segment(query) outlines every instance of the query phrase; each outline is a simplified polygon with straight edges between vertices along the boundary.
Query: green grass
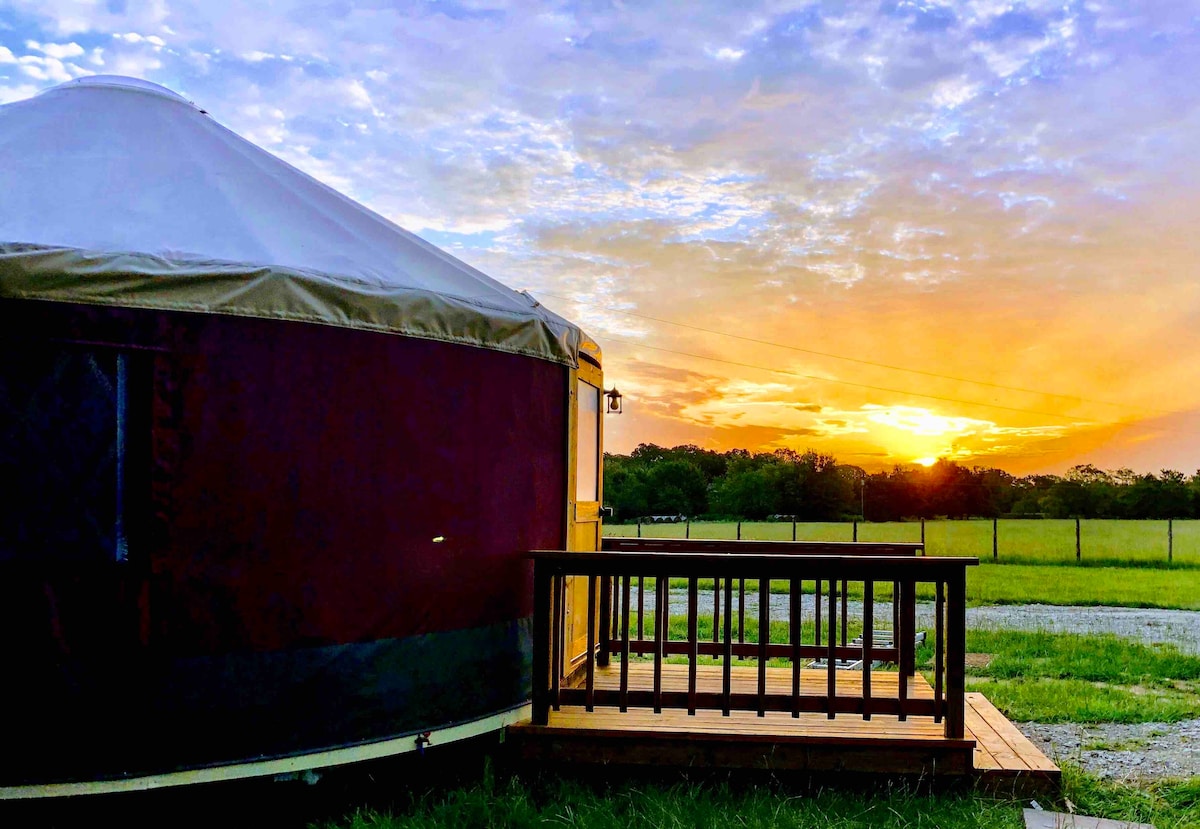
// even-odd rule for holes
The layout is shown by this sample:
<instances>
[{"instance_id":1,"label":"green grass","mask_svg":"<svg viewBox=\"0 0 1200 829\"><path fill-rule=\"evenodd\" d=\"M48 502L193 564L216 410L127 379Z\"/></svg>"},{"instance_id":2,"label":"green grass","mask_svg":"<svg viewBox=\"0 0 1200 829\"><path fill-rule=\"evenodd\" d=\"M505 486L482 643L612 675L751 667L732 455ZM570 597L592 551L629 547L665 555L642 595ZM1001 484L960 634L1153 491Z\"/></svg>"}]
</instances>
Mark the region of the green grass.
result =
<instances>
[{"instance_id":1,"label":"green grass","mask_svg":"<svg viewBox=\"0 0 1200 829\"><path fill-rule=\"evenodd\" d=\"M1065 723L1119 723L1176 722L1200 716L1200 695L1193 686L1191 691L1161 686L1136 688L1110 686L1073 679L1035 679L997 680L968 678L967 690L981 692L1012 721L1020 722Z\"/></svg>"},{"instance_id":2,"label":"green grass","mask_svg":"<svg viewBox=\"0 0 1200 829\"><path fill-rule=\"evenodd\" d=\"M967 690L983 692L1008 718L1019 721L1094 723L1174 722L1200 716L1200 657L1184 654L1172 646L1152 647L1110 635L1093 635L977 629L967 631L968 652L992 654L993 660L984 668L968 668Z\"/></svg>"},{"instance_id":3,"label":"green grass","mask_svg":"<svg viewBox=\"0 0 1200 829\"><path fill-rule=\"evenodd\" d=\"M1166 521L1084 519L1081 523L1080 562L1085 566L1165 566L1168 560L1168 525ZM1001 519L997 527L998 562L1003 563L1034 564L1076 564L1075 520ZM993 554L992 523L991 519L926 521L925 538L927 554L971 556L991 560ZM688 532L691 538L732 539L737 535L737 522L696 522L688 524L642 524L643 537L682 538ZM1200 567L1200 520L1174 521L1173 528L1172 560L1176 565ZM918 542L922 539L920 522L863 522L858 525L858 540L880 542ZM797 523L795 539L803 541L852 541L854 529L852 523ZM742 539L791 541L793 526L790 522L742 522ZM607 536L628 537L637 535L637 525L605 524L604 531Z\"/></svg>"},{"instance_id":4,"label":"green grass","mask_svg":"<svg viewBox=\"0 0 1200 829\"><path fill-rule=\"evenodd\" d=\"M975 795L969 792L931 796L900 786L873 792L843 790L798 794L776 784L748 785L684 782L672 784L631 782L602 787L561 780L524 780L516 778L501 782L484 781L476 786L420 797L408 808L392 814L359 812L335 826L350 829L513 827L555 826L606 829L613 827L711 827L715 829L730 827L853 829L916 829L1019 829L1022 825L1020 804Z\"/></svg>"},{"instance_id":5,"label":"green grass","mask_svg":"<svg viewBox=\"0 0 1200 829\"><path fill-rule=\"evenodd\" d=\"M1145 785L1118 784L1102 781L1083 772L1072 764L1064 764L1063 769L1064 797L1074 804L1078 813L1133 823L1150 823L1158 829L1193 829L1200 826L1200 777L1182 781L1168 781Z\"/></svg>"},{"instance_id":6,"label":"green grass","mask_svg":"<svg viewBox=\"0 0 1200 829\"><path fill-rule=\"evenodd\" d=\"M1109 634L1082 635L1078 634L988 629L969 629L967 636L967 651L993 654L994 658L986 668L970 669L976 675L1007 679L1027 677L1066 678L1130 685L1200 679L1200 657L1184 654L1172 645L1153 647Z\"/></svg>"},{"instance_id":7,"label":"green grass","mask_svg":"<svg viewBox=\"0 0 1200 829\"><path fill-rule=\"evenodd\" d=\"M321 824L322 829L453 829L460 827L531 827L556 826L607 829L614 826L679 827L717 827L856 829L1021 829L1023 803L962 789L932 794L901 783L872 789L796 790L777 781L737 785L726 782L648 782L632 780L604 785L558 779L553 776L498 779L488 773L479 783L416 794L390 811L360 810L337 822ZM1103 782L1069 765L1064 768L1064 799L1069 799L1079 813L1116 820L1153 823L1159 829L1179 829L1200 826L1200 780L1139 786ZM1067 811L1065 802L1043 802L1044 808Z\"/></svg>"},{"instance_id":8,"label":"green grass","mask_svg":"<svg viewBox=\"0 0 1200 829\"><path fill-rule=\"evenodd\" d=\"M967 595L969 603L974 605L1001 604L1103 605L1133 607L1149 607L1200 610L1200 569L1139 569L1123 567L1074 567L1023 565L994 566L985 563L968 569ZM927 598L926 591L918 593Z\"/></svg>"}]
</instances>

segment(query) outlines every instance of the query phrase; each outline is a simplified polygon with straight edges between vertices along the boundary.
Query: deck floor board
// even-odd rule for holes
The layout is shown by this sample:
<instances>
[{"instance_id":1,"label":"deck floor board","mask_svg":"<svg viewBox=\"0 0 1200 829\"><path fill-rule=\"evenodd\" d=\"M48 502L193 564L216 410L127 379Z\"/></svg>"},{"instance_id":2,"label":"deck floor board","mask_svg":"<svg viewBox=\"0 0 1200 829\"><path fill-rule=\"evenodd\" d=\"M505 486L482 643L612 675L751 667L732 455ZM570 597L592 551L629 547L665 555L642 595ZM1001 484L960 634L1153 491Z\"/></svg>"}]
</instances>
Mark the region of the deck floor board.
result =
<instances>
[{"instance_id":1,"label":"deck floor board","mask_svg":"<svg viewBox=\"0 0 1200 829\"><path fill-rule=\"evenodd\" d=\"M926 716L873 715L869 721L856 714L840 714L832 719L823 713L766 712L736 711L725 717L720 710L698 710L693 716L680 709L629 708L624 714L616 706L598 706L590 713L582 706L564 706L550 714L547 726L520 724L509 728L517 743L533 747L533 755L563 762L638 762L671 763L674 757L714 765L794 763L799 768L817 768L822 762L834 770L858 763L862 771L885 773L927 773L931 767L947 774L970 774L1013 791L1040 791L1059 785L1061 771L981 694L968 692L965 699L965 740L946 739L943 725ZM871 697L896 699L899 691L897 671L872 671ZM688 690L688 665L671 663L662 665L662 688L669 691ZM758 679L755 667L736 665L730 673L733 693L756 693ZM697 667L697 691L721 692L723 670L718 664ZM862 671L837 671L836 681L838 696L862 696ZM826 670L801 671L801 694L822 696L828 687ZM653 687L653 664L635 661L629 665L629 687L636 690ZM791 693L792 669L771 667L767 671L768 693ZM621 671L615 663L594 671L596 689L618 691ZM932 699L932 688L919 674L908 681L909 698Z\"/></svg>"}]
</instances>

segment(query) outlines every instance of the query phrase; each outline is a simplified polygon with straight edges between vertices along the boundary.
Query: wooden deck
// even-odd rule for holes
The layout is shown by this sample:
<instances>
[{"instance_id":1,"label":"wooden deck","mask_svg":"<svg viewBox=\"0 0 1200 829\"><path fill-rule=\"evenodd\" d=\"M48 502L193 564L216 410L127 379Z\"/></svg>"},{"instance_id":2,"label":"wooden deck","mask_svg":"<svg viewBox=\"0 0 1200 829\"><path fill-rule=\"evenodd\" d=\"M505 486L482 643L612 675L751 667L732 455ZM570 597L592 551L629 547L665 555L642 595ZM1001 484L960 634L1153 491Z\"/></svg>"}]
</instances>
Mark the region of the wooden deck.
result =
<instances>
[{"instance_id":1,"label":"wooden deck","mask_svg":"<svg viewBox=\"0 0 1200 829\"><path fill-rule=\"evenodd\" d=\"M632 708L623 713L614 707L597 707L590 713L582 706L566 706L551 712L548 725L516 724L507 730L521 759L558 763L766 769L817 772L845 772L932 777L974 777L992 789L1022 796L1058 787L1061 772L979 693L966 695L966 736L962 739L945 738L943 726L929 717L877 715L868 720L856 715L812 713L767 712L761 717L754 712L701 710L690 716L685 710ZM899 691L898 672L875 671L870 675L873 696L894 698ZM838 696L862 693L863 673L858 671L837 671ZM663 689L686 689L688 665L663 665ZM757 682L757 669L738 666L733 669L734 686L751 691ZM933 691L920 675L909 678L907 694L914 699L930 699ZM768 668L768 685L791 689L792 669ZM616 688L619 678L616 666L596 670L596 688ZM720 682L720 666L698 666L698 683L709 688ZM826 671L803 671L802 682L816 690L826 686ZM631 682L646 682L649 663L631 664Z\"/></svg>"}]
</instances>

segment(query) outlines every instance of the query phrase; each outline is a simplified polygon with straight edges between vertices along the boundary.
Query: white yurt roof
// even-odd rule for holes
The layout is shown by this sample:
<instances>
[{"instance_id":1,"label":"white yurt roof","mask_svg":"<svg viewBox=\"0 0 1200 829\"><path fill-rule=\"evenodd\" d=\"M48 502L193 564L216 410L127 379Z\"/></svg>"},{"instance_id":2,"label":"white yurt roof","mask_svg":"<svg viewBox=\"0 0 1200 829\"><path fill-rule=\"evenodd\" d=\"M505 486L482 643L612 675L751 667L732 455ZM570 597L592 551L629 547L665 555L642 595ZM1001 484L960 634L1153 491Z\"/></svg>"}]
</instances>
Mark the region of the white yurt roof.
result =
<instances>
[{"instance_id":1,"label":"white yurt roof","mask_svg":"<svg viewBox=\"0 0 1200 829\"><path fill-rule=\"evenodd\" d=\"M581 350L598 360L600 350L579 328L491 278L222 127L195 105L159 85L131 78L95 76L68 82L29 99L0 107L0 296L308 321L473 345L576 365Z\"/></svg>"}]
</instances>

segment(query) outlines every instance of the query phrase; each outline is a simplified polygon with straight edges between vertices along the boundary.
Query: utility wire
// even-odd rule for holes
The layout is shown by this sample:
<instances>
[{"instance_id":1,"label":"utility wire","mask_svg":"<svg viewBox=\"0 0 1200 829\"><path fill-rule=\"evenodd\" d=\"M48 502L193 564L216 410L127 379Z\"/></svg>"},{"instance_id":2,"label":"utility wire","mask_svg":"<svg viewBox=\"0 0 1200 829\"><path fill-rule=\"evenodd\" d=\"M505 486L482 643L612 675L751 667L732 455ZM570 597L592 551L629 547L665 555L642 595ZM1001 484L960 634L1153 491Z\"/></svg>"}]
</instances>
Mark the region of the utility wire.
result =
<instances>
[{"instance_id":1,"label":"utility wire","mask_svg":"<svg viewBox=\"0 0 1200 829\"><path fill-rule=\"evenodd\" d=\"M746 336L616 308L587 304L593 308L597 307L606 311L705 333L821 357L839 360L856 364L939 379L972 384L985 387L1093 404L1161 414L1180 414L1174 411L1081 397L1076 395L1063 394L1000 384L878 362L820 351ZM541 291L540 295L578 304L584 304L580 300ZM933 398L964 403L971 402L947 398ZM1021 408L1012 411L1026 411Z\"/></svg>"}]
</instances>

